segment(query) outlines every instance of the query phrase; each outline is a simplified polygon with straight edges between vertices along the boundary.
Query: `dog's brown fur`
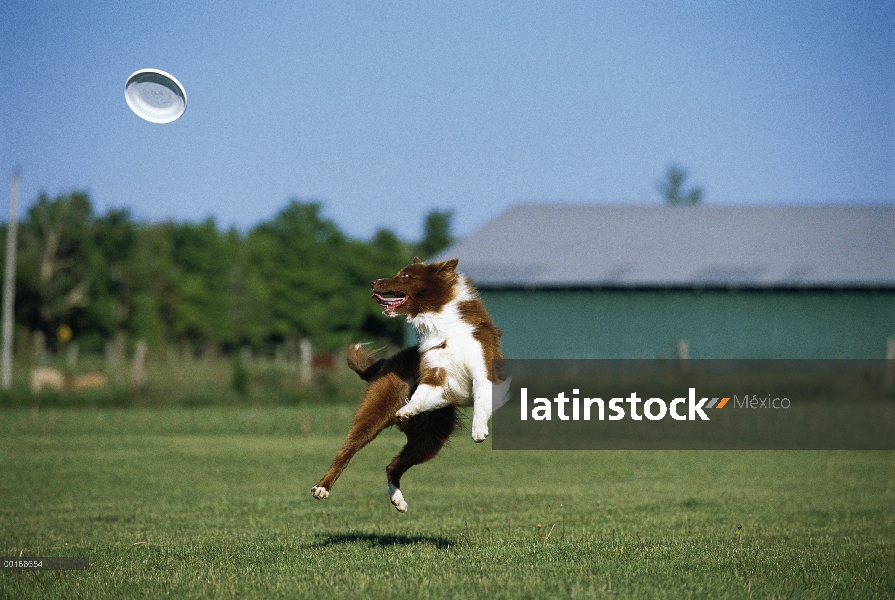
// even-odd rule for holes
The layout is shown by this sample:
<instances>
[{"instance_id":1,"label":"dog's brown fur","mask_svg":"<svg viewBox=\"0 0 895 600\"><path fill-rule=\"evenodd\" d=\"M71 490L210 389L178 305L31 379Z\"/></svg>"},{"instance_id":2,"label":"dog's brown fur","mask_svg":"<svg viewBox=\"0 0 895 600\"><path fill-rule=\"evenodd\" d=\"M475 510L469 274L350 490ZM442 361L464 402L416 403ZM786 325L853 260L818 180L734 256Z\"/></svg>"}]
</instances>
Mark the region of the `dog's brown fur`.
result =
<instances>
[{"instance_id":1,"label":"dog's brown fur","mask_svg":"<svg viewBox=\"0 0 895 600\"><path fill-rule=\"evenodd\" d=\"M354 344L348 351L348 364L360 377L368 382L344 443L326 474L312 490L323 489L328 493L355 453L365 446L387 427L395 425L407 435L407 443L386 469L388 483L399 489L401 476L413 466L427 461L436 456L455 429L457 422L456 407L450 406L417 415L400 423L395 414L415 391L420 374L420 357L416 347L407 348L386 359L377 359L359 344Z\"/></svg>"}]
</instances>

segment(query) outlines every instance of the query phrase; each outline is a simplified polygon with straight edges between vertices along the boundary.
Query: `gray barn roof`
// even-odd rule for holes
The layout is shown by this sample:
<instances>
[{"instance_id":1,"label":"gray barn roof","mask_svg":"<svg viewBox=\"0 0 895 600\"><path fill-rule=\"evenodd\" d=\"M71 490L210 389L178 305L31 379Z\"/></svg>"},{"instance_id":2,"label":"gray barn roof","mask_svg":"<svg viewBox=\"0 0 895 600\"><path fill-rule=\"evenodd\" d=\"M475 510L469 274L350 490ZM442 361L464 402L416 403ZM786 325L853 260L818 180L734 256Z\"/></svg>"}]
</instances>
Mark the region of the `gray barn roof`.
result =
<instances>
[{"instance_id":1,"label":"gray barn roof","mask_svg":"<svg viewBox=\"0 0 895 600\"><path fill-rule=\"evenodd\" d=\"M775 288L810 287L895 287L895 206L707 207L560 205L517 205L493 219L478 231L441 254L438 258L460 258L459 268L480 287L752 287Z\"/></svg>"}]
</instances>

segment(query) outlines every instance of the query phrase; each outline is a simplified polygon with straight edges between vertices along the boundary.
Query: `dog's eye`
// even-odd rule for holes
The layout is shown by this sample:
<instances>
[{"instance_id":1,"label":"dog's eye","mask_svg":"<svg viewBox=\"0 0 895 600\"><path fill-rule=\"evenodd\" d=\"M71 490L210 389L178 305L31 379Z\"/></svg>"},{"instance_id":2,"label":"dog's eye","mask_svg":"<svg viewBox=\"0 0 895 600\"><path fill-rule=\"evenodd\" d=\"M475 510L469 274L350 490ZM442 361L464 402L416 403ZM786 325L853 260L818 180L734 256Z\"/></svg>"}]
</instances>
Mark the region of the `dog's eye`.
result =
<instances>
[{"instance_id":1,"label":"dog's eye","mask_svg":"<svg viewBox=\"0 0 895 600\"><path fill-rule=\"evenodd\" d=\"M409 274L407 273L405 273L401 276L404 278L408 278L409 276Z\"/></svg>"}]
</instances>

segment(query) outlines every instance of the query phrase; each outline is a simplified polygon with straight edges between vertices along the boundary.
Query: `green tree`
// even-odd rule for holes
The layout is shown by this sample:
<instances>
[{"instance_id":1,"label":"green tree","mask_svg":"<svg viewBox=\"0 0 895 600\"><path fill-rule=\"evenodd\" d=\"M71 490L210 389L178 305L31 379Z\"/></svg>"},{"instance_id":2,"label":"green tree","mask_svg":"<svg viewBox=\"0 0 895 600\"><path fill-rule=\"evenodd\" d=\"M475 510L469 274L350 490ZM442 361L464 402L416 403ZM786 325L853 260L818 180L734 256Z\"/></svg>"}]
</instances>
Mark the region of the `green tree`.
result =
<instances>
[{"instance_id":1,"label":"green tree","mask_svg":"<svg viewBox=\"0 0 895 600\"><path fill-rule=\"evenodd\" d=\"M138 227L128 266L128 277L131 282L130 312L128 322L128 327L133 336L144 338L155 346L173 340L174 320L178 298L174 281L175 273L173 223L162 223L153 225L143 225Z\"/></svg>"},{"instance_id":2,"label":"green tree","mask_svg":"<svg viewBox=\"0 0 895 600\"><path fill-rule=\"evenodd\" d=\"M433 210L427 214L424 223L424 232L423 237L417 246L417 252L421 258L426 259L431 258L454 243L454 239L451 232L452 220L454 215L453 211L445 211Z\"/></svg>"},{"instance_id":3,"label":"green tree","mask_svg":"<svg viewBox=\"0 0 895 600\"><path fill-rule=\"evenodd\" d=\"M370 283L372 279L393 275L411 259L409 247L388 230L380 230L371 242L352 240L346 237L332 221L323 217L321 203L292 200L273 220L259 225L247 234L243 253L237 263L239 275L232 280L239 301L232 306L233 314L244 314L246 320L239 324L240 336L247 341L261 337L265 344L308 338L319 348L342 347L351 342L373 338L387 338L400 344L403 338L401 323L387 323L378 305L370 299Z\"/></svg>"},{"instance_id":4,"label":"green tree","mask_svg":"<svg viewBox=\"0 0 895 600\"><path fill-rule=\"evenodd\" d=\"M701 202L703 195L703 189L700 187L695 187L686 192L684 189L684 182L688 174L686 170L677 165L671 165L666 172L665 179L657 182L657 189L665 201L669 205L696 205Z\"/></svg>"},{"instance_id":5,"label":"green tree","mask_svg":"<svg viewBox=\"0 0 895 600\"><path fill-rule=\"evenodd\" d=\"M134 289L134 281L130 269L138 232L138 228L128 211L112 209L103 216L94 219L90 227L93 240L98 256L97 280L95 291L90 302L93 311L103 315L107 331L128 328L133 309ZM91 334L100 334L94 330Z\"/></svg>"},{"instance_id":6,"label":"green tree","mask_svg":"<svg viewBox=\"0 0 895 600\"><path fill-rule=\"evenodd\" d=\"M32 330L42 330L52 342L56 329L63 324L72 328L76 334L90 330L109 331L114 325L114 317L108 308L109 302L108 292L102 285L107 276L104 262L94 239L94 222L92 206L86 193L76 192L51 199L43 193L28 211L21 228L21 250L18 258L17 309L19 321Z\"/></svg>"},{"instance_id":7,"label":"green tree","mask_svg":"<svg viewBox=\"0 0 895 600\"><path fill-rule=\"evenodd\" d=\"M270 319L266 327L268 341L275 343L290 339L306 337L326 346L334 345L350 327L359 308L350 300L352 287L350 262L352 257L351 244L334 223L321 215L321 205L315 202L303 203L293 200L271 221L260 225L250 232L247 239L249 264L266 287L267 313Z\"/></svg>"},{"instance_id":8,"label":"green tree","mask_svg":"<svg viewBox=\"0 0 895 600\"><path fill-rule=\"evenodd\" d=\"M234 334L231 324L227 318L227 298L229 273L232 267L235 252L231 239L219 231L214 220L210 218L198 224L185 223L173 225L171 229L173 274L172 287L176 299L171 317L172 333L175 337L198 343L217 342L231 342Z\"/></svg>"},{"instance_id":9,"label":"green tree","mask_svg":"<svg viewBox=\"0 0 895 600\"><path fill-rule=\"evenodd\" d=\"M270 282L264 279L270 268L266 264L270 257L265 256L268 251L277 252L276 244L269 244L263 235L250 235L242 238L232 231L228 234L229 242L234 249L233 262L227 277L227 320L232 330L232 347L239 347L247 345L257 348L262 346L273 337L271 325L273 320Z\"/></svg>"},{"instance_id":10,"label":"green tree","mask_svg":"<svg viewBox=\"0 0 895 600\"><path fill-rule=\"evenodd\" d=\"M451 211L434 211L426 217L425 234L418 244L407 244L386 228L378 231L371 240L351 240L330 220L324 217L320 203L292 200L273 218L243 235L234 230L221 231L212 218L199 223L136 223L127 210L111 210L102 216L95 216L88 194L77 192L53 198L41 194L21 224L16 311L18 324L45 333L52 342L59 325L67 324L85 349L100 350L105 340L120 332L149 341L152 347L174 342L215 343L231 350L245 344L260 347L309 337L317 348L336 348L355 341L387 340L399 345L403 340L403 322L383 317L380 308L370 297L370 280L391 276L408 263L415 253L428 257L451 245Z\"/></svg>"}]
</instances>

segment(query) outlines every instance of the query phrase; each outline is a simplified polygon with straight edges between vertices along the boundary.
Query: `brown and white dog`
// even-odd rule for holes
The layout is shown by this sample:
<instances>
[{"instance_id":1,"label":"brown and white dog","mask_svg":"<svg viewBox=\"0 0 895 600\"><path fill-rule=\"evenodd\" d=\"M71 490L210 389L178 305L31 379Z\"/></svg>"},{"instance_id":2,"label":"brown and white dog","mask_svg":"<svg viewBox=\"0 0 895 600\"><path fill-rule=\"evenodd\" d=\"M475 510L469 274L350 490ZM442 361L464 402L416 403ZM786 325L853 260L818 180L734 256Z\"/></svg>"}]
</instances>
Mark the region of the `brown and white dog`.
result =
<instances>
[{"instance_id":1,"label":"brown and white dog","mask_svg":"<svg viewBox=\"0 0 895 600\"><path fill-rule=\"evenodd\" d=\"M373 298L384 307L384 314L390 317L405 316L416 330L419 346L407 348L386 359L377 360L358 343L349 348L348 363L368 384L345 441L328 472L312 490L314 498L325 499L334 483L355 453L387 427L396 424L407 435L407 443L386 469L390 501L399 511L406 512L407 504L400 489L400 478L410 467L433 458L451 435L457 423L456 410L458 406L473 406L472 435L474 441L483 442L488 434L488 421L492 412L492 386L499 384L492 363L502 358L500 347L500 331L492 322L471 282L456 270L457 259L427 264L416 259L393 278L372 281Z\"/></svg>"}]
</instances>

